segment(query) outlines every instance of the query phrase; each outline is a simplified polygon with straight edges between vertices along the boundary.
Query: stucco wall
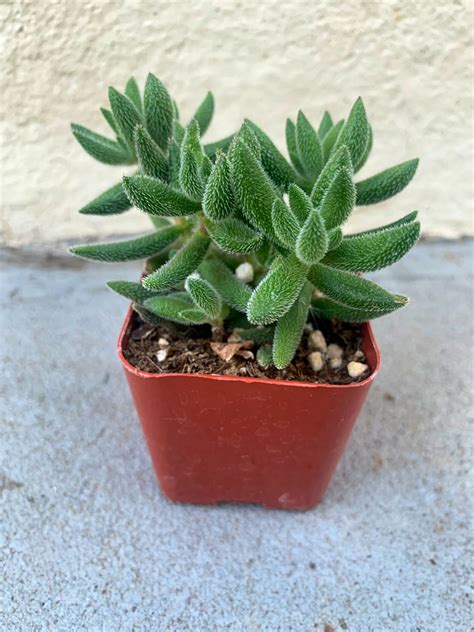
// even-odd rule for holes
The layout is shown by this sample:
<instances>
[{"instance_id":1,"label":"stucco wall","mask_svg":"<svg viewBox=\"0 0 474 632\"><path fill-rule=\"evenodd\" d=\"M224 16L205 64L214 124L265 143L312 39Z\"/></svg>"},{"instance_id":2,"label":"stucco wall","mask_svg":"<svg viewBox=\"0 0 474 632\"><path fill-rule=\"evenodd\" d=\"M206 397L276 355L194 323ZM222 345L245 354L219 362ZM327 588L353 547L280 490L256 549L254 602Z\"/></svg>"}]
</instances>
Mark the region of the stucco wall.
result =
<instances>
[{"instance_id":1,"label":"stucco wall","mask_svg":"<svg viewBox=\"0 0 474 632\"><path fill-rule=\"evenodd\" d=\"M75 142L68 127L71 120L106 132L98 107L106 104L107 85L123 86L132 73L141 81L150 69L167 83L185 115L189 116L208 88L214 92L217 102L216 119L208 140L235 130L244 115L249 115L283 146L285 117L301 108L315 121L326 107L340 118L359 94L363 96L375 131L374 151L361 176L417 155L422 159L417 177L406 191L386 204L358 210L355 220L359 227L394 218L416 208L420 210L426 236L454 236L473 233L471 198L472 45L470 39L472 6L469 0L302 1L290 0L231 1L63 0L1 1L0 6L2 25L2 205L5 242L16 245L33 241L137 231L148 226L148 219L137 211L106 220L77 215L76 210L119 177L123 170L100 165L87 156Z\"/></svg>"}]
</instances>

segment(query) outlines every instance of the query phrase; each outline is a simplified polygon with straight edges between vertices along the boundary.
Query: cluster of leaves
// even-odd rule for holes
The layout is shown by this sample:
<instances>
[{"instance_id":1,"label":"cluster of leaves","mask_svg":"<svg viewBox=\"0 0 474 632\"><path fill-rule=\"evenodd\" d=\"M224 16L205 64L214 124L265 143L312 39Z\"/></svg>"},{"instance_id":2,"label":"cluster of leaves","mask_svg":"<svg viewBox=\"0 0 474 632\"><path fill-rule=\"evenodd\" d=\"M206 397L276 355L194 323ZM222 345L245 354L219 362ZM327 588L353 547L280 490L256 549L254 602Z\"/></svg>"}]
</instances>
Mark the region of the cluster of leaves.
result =
<instances>
[{"instance_id":1,"label":"cluster of leaves","mask_svg":"<svg viewBox=\"0 0 474 632\"><path fill-rule=\"evenodd\" d=\"M361 98L356 101L346 121L334 123L326 111L317 131L300 111L295 122L287 120L286 137L290 162L283 156L263 130L247 119L236 134L212 145L202 145L201 137L209 126L213 111L213 98L209 93L186 128L180 125L176 106L162 83L149 74L142 99L133 78L123 94L110 89L111 111L102 110L118 138L113 142L76 125L72 127L77 139L92 156L110 164L128 164L138 160L139 170L86 206L81 212L99 214L119 213L133 205L149 215L155 224L155 233L116 243L76 246L71 252L90 259L115 262L149 257L143 282L113 281L108 286L131 301L144 320L155 324L164 318L184 325L227 322L242 328L241 336L263 343L258 357L262 364L284 368L293 358L310 311L319 317L360 323L387 314L407 304L408 298L390 292L360 275L395 263L417 242L420 228L414 212L382 228L344 236L341 229L356 205L370 204L389 198L405 187L414 175L418 161L405 162L355 184L353 175L364 165L372 146L372 132ZM243 261L251 263L256 273L253 285L242 282L233 272Z\"/></svg>"}]
</instances>

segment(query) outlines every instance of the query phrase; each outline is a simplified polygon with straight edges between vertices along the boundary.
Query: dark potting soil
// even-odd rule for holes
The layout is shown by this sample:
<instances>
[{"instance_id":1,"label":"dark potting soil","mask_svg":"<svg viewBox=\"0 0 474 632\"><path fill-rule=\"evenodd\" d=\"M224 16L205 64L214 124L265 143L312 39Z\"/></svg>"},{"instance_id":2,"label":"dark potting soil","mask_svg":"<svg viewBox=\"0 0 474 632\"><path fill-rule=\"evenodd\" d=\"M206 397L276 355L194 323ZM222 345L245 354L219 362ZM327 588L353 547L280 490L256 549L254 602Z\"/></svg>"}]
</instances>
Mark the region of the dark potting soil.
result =
<instances>
[{"instance_id":1,"label":"dark potting soil","mask_svg":"<svg viewBox=\"0 0 474 632\"><path fill-rule=\"evenodd\" d=\"M169 322L154 326L144 323L136 313L132 322L132 329L124 352L125 358L134 366L149 373L194 373L262 378L280 380L324 383L329 384L346 384L362 381L368 376L369 370L356 378L350 377L347 371L347 363L353 360L365 363L365 357L361 355L362 339L360 326L351 324L328 321L318 321L313 328L321 330L328 344L335 343L343 349L342 364L340 368L332 369L327 361L323 368L316 374L310 367L307 358L313 349L308 349L308 336L310 332L305 331L300 345L292 362L284 370L279 370L272 366L264 370L254 359L258 346L247 340L230 360L225 360L218 356L215 349L218 342L225 343L232 334L232 330L226 331L211 331L211 327L206 325L187 327L175 325ZM166 355L165 359L158 355L164 348ZM163 347L163 339L170 344Z\"/></svg>"}]
</instances>

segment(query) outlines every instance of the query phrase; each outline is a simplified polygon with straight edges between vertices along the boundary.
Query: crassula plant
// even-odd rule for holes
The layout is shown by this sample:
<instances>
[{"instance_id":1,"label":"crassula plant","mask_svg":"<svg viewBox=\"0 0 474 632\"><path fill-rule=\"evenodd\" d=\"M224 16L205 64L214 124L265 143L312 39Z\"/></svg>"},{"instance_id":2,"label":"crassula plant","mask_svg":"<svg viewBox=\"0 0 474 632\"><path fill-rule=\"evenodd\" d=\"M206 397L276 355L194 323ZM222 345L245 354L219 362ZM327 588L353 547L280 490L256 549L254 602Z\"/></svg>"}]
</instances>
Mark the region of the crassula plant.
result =
<instances>
[{"instance_id":1,"label":"crassula plant","mask_svg":"<svg viewBox=\"0 0 474 632\"><path fill-rule=\"evenodd\" d=\"M84 213L105 215L122 212L133 206L149 215L156 230L142 237L115 243L75 246L71 252L84 258L113 262L147 258L142 282L110 281L109 287L132 301L134 308L147 323L159 324L163 319L186 325L210 323L215 328L237 329L241 338L254 340L260 347L256 357L264 368L272 363L281 370L292 361L310 314L317 318L359 323L385 315L407 304L407 297L390 292L360 275L386 267L399 260L417 241L420 229L416 211L380 228L344 236L342 229L355 207L385 200L403 189L415 174L417 160L408 161L356 183L353 176L366 162L372 146L372 132L361 98L356 101L346 121L334 123L326 112L317 131L301 111L286 127L289 162L260 128L247 119L235 135L207 146L200 141L212 118L213 99L209 94L186 127L180 125L177 108L161 81L149 74L142 99L135 82L130 79L124 95L110 88L111 111L102 110L118 139L111 141L74 124L73 132L83 147L95 158L111 164L137 164L139 169L80 210Z\"/></svg>"}]
</instances>

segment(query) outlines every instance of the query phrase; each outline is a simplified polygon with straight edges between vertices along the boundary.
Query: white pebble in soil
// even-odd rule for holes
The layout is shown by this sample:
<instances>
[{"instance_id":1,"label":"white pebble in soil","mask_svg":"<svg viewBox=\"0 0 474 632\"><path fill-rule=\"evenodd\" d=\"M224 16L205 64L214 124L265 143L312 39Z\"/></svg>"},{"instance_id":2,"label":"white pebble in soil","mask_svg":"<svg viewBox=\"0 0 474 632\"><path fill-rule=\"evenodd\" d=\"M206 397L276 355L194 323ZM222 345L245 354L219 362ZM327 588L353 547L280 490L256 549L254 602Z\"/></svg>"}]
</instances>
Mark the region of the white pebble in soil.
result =
<instances>
[{"instance_id":1,"label":"white pebble in soil","mask_svg":"<svg viewBox=\"0 0 474 632\"><path fill-rule=\"evenodd\" d=\"M329 362L332 369L337 369L341 368L342 364L343 364L342 357L333 357L332 359L331 357Z\"/></svg>"},{"instance_id":2,"label":"white pebble in soil","mask_svg":"<svg viewBox=\"0 0 474 632\"><path fill-rule=\"evenodd\" d=\"M327 344L324 336L320 330L315 330L310 333L308 337L308 347L316 349L324 353L327 351Z\"/></svg>"},{"instance_id":3,"label":"white pebble in soil","mask_svg":"<svg viewBox=\"0 0 474 632\"><path fill-rule=\"evenodd\" d=\"M158 362L162 362L167 358L168 354L168 349L166 348L159 350L156 355Z\"/></svg>"},{"instance_id":4,"label":"white pebble in soil","mask_svg":"<svg viewBox=\"0 0 474 632\"><path fill-rule=\"evenodd\" d=\"M342 358L343 354L343 349L338 345L333 343L328 345L327 349L327 353L329 358L332 359Z\"/></svg>"},{"instance_id":5,"label":"white pebble in soil","mask_svg":"<svg viewBox=\"0 0 474 632\"><path fill-rule=\"evenodd\" d=\"M356 378L360 376L366 371L368 370L368 365L359 362L353 361L352 361L348 363L347 368L349 376L353 378Z\"/></svg>"},{"instance_id":6,"label":"white pebble in soil","mask_svg":"<svg viewBox=\"0 0 474 632\"><path fill-rule=\"evenodd\" d=\"M357 350L354 354L354 356L353 356L355 360L365 360L365 356L363 352L361 350Z\"/></svg>"},{"instance_id":7,"label":"white pebble in soil","mask_svg":"<svg viewBox=\"0 0 474 632\"><path fill-rule=\"evenodd\" d=\"M309 364L311 368L314 372L319 372L323 368L324 364L324 359L322 353L318 351L316 351L309 354L307 359Z\"/></svg>"},{"instance_id":8,"label":"white pebble in soil","mask_svg":"<svg viewBox=\"0 0 474 632\"><path fill-rule=\"evenodd\" d=\"M253 267L250 263L246 262L241 264L236 268L235 272L235 276L241 281L245 283L248 283L254 280L254 271Z\"/></svg>"},{"instance_id":9,"label":"white pebble in soil","mask_svg":"<svg viewBox=\"0 0 474 632\"><path fill-rule=\"evenodd\" d=\"M164 338L159 338L158 343L159 347L161 348L165 348L169 346L169 344L170 344L168 340Z\"/></svg>"}]
</instances>

